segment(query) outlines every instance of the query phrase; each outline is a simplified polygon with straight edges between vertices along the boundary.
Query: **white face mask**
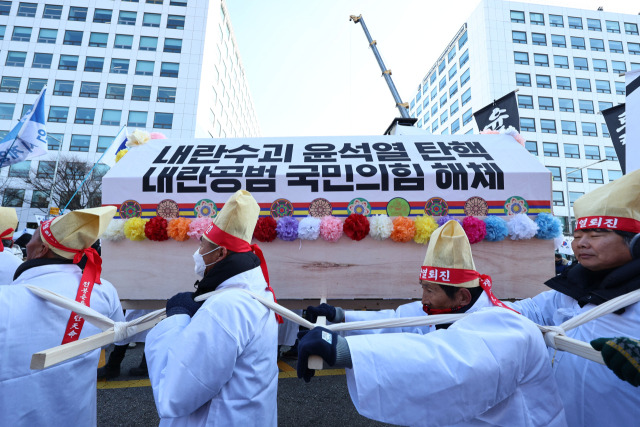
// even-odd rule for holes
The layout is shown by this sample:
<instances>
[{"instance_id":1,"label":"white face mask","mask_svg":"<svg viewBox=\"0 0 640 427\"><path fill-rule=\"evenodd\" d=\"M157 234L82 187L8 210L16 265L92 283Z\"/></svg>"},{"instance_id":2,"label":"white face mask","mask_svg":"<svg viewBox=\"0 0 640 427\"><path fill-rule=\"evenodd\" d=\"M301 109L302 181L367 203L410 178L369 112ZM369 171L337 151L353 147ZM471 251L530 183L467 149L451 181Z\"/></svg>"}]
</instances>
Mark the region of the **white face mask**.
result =
<instances>
[{"instance_id":1,"label":"white face mask","mask_svg":"<svg viewBox=\"0 0 640 427\"><path fill-rule=\"evenodd\" d=\"M213 265L219 261L216 261L210 264L205 264L203 256L211 253L221 248L220 246L204 254L200 254L199 249L197 249L193 255L194 263L195 263L194 270L195 274L203 279L205 271L207 267Z\"/></svg>"}]
</instances>

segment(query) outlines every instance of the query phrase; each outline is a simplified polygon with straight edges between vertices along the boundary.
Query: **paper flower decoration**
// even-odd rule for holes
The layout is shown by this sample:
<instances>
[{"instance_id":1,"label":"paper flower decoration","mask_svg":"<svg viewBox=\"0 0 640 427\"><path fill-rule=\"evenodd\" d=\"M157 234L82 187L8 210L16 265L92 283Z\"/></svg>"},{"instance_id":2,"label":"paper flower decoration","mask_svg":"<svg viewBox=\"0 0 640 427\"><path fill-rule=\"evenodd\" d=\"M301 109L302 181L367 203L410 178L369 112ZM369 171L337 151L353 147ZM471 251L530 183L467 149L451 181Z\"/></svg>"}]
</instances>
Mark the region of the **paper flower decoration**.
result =
<instances>
[{"instance_id":1,"label":"paper flower decoration","mask_svg":"<svg viewBox=\"0 0 640 427\"><path fill-rule=\"evenodd\" d=\"M124 227L126 220L122 219L112 219L104 233L102 234L101 238L110 241L119 241L125 239L124 231Z\"/></svg>"},{"instance_id":2,"label":"paper flower decoration","mask_svg":"<svg viewBox=\"0 0 640 427\"><path fill-rule=\"evenodd\" d=\"M277 236L276 228L277 224L275 220L270 216L266 217L260 217L257 222L254 232L253 236L261 242L270 242L274 240Z\"/></svg>"},{"instance_id":3,"label":"paper flower decoration","mask_svg":"<svg viewBox=\"0 0 640 427\"><path fill-rule=\"evenodd\" d=\"M370 229L370 225L369 221L365 215L354 213L348 216L345 221L343 226L343 230L346 235L353 240L359 241L365 238L369 233Z\"/></svg>"},{"instance_id":4,"label":"paper flower decoration","mask_svg":"<svg viewBox=\"0 0 640 427\"><path fill-rule=\"evenodd\" d=\"M530 239L534 237L538 231L538 227L536 223L530 219L527 215L523 214L518 214L511 217L511 220L507 223L510 238L513 240L517 240Z\"/></svg>"},{"instance_id":5,"label":"paper flower decoration","mask_svg":"<svg viewBox=\"0 0 640 427\"><path fill-rule=\"evenodd\" d=\"M167 229L167 219L157 216L150 219L145 225L144 231L146 237L150 240L157 241L161 241L168 240Z\"/></svg>"},{"instance_id":6,"label":"paper flower decoration","mask_svg":"<svg viewBox=\"0 0 640 427\"><path fill-rule=\"evenodd\" d=\"M343 233L343 227L342 223L339 218L332 216L326 216L322 218L320 226L320 235L324 240L335 243L339 240Z\"/></svg>"},{"instance_id":7,"label":"paper flower decoration","mask_svg":"<svg viewBox=\"0 0 640 427\"><path fill-rule=\"evenodd\" d=\"M128 147L140 146L146 144L150 139L150 134L143 130L136 129L127 137L127 141L125 145Z\"/></svg>"},{"instance_id":8,"label":"paper flower decoration","mask_svg":"<svg viewBox=\"0 0 640 427\"><path fill-rule=\"evenodd\" d=\"M159 132L152 132L149 135L151 140L152 139L166 139L166 136L163 134Z\"/></svg>"},{"instance_id":9,"label":"paper flower decoration","mask_svg":"<svg viewBox=\"0 0 640 427\"><path fill-rule=\"evenodd\" d=\"M483 240L487 234L486 225L484 221L480 219L470 216L468 216L463 219L462 224L464 230L471 244L477 243Z\"/></svg>"},{"instance_id":10,"label":"paper flower decoration","mask_svg":"<svg viewBox=\"0 0 640 427\"><path fill-rule=\"evenodd\" d=\"M189 225L189 230L187 233L189 237L196 240L200 240L201 236L203 235L213 222L212 218L202 217L203 218L198 218L191 221Z\"/></svg>"},{"instance_id":11,"label":"paper flower decoration","mask_svg":"<svg viewBox=\"0 0 640 427\"><path fill-rule=\"evenodd\" d=\"M321 219L316 217L308 216L300 221L298 228L298 237L303 240L315 240L319 237L320 229Z\"/></svg>"},{"instance_id":12,"label":"paper flower decoration","mask_svg":"<svg viewBox=\"0 0 640 427\"><path fill-rule=\"evenodd\" d=\"M429 242L431 236L434 231L438 228L438 224L432 216L424 215L415 218L415 234L413 238L416 243L423 244Z\"/></svg>"},{"instance_id":13,"label":"paper flower decoration","mask_svg":"<svg viewBox=\"0 0 640 427\"><path fill-rule=\"evenodd\" d=\"M174 240L179 241L185 241L189 239L189 235L188 234L190 227L191 220L188 218L176 218L168 221L167 231L167 235Z\"/></svg>"},{"instance_id":14,"label":"paper flower decoration","mask_svg":"<svg viewBox=\"0 0 640 427\"><path fill-rule=\"evenodd\" d=\"M486 227L486 234L485 239L488 241L499 241L503 240L507 237L508 233L508 229L507 224L501 217L489 216L484 219Z\"/></svg>"},{"instance_id":15,"label":"paper flower decoration","mask_svg":"<svg viewBox=\"0 0 640 427\"><path fill-rule=\"evenodd\" d=\"M370 236L377 240L384 240L389 238L393 230L393 224L391 219L386 215L375 215L369 218L370 228Z\"/></svg>"},{"instance_id":16,"label":"paper flower decoration","mask_svg":"<svg viewBox=\"0 0 640 427\"><path fill-rule=\"evenodd\" d=\"M480 134L502 134L512 136L520 145L525 146L525 138L521 136L519 132L518 132L514 127L510 126L499 130L491 130L489 129L481 131Z\"/></svg>"},{"instance_id":17,"label":"paper flower decoration","mask_svg":"<svg viewBox=\"0 0 640 427\"><path fill-rule=\"evenodd\" d=\"M298 231L299 225L297 220L293 217L280 217L277 222L276 229L277 237L285 241L295 241L298 237Z\"/></svg>"},{"instance_id":18,"label":"paper flower decoration","mask_svg":"<svg viewBox=\"0 0 640 427\"><path fill-rule=\"evenodd\" d=\"M536 235L537 239L552 239L558 236L562 236L563 227L559 219L548 213L541 213L537 216L535 221L538 227L538 231Z\"/></svg>"},{"instance_id":19,"label":"paper flower decoration","mask_svg":"<svg viewBox=\"0 0 640 427\"><path fill-rule=\"evenodd\" d=\"M123 149L117 152L115 160L116 164L122 157L128 153L128 149Z\"/></svg>"},{"instance_id":20,"label":"paper flower decoration","mask_svg":"<svg viewBox=\"0 0 640 427\"><path fill-rule=\"evenodd\" d=\"M146 239L145 232L145 224L149 220L135 217L126 220L124 227L124 231L125 237L133 241L141 241Z\"/></svg>"},{"instance_id":21,"label":"paper flower decoration","mask_svg":"<svg viewBox=\"0 0 640 427\"><path fill-rule=\"evenodd\" d=\"M436 221L437 221L438 226L442 226L443 225L447 222L451 220L454 220L460 223L460 220L454 217L449 215L445 215L445 216L438 217Z\"/></svg>"},{"instance_id":22,"label":"paper flower decoration","mask_svg":"<svg viewBox=\"0 0 640 427\"><path fill-rule=\"evenodd\" d=\"M414 237L416 229L413 220L409 218L400 216L401 217L396 217L393 221L393 230L390 235L391 239L397 242L408 242Z\"/></svg>"}]
</instances>

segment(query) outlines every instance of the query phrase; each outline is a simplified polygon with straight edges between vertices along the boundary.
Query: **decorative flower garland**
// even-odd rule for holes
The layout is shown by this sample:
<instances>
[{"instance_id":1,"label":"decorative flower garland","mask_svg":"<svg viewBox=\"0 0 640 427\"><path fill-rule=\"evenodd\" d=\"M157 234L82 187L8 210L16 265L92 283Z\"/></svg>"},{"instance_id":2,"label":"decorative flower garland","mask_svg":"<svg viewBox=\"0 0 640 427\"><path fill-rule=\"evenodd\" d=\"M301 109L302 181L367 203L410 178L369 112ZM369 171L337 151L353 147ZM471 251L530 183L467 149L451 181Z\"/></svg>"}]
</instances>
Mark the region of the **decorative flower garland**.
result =
<instances>
[{"instance_id":1,"label":"decorative flower garland","mask_svg":"<svg viewBox=\"0 0 640 427\"><path fill-rule=\"evenodd\" d=\"M355 241L359 241L363 239L369 234L370 230L370 225L369 221L365 215L355 213L348 216L345 220L343 228L344 233L350 238Z\"/></svg>"},{"instance_id":2,"label":"decorative flower garland","mask_svg":"<svg viewBox=\"0 0 640 427\"><path fill-rule=\"evenodd\" d=\"M167 228L167 235L172 239L178 241L185 241L189 239L189 235L190 225L192 221L188 218L176 218L169 221Z\"/></svg>"},{"instance_id":3,"label":"decorative flower garland","mask_svg":"<svg viewBox=\"0 0 640 427\"><path fill-rule=\"evenodd\" d=\"M253 236L261 242L269 242L273 241L277 237L277 233L276 229L277 225L276 220L269 216L270 217L260 217L257 222L254 232Z\"/></svg>"}]
</instances>

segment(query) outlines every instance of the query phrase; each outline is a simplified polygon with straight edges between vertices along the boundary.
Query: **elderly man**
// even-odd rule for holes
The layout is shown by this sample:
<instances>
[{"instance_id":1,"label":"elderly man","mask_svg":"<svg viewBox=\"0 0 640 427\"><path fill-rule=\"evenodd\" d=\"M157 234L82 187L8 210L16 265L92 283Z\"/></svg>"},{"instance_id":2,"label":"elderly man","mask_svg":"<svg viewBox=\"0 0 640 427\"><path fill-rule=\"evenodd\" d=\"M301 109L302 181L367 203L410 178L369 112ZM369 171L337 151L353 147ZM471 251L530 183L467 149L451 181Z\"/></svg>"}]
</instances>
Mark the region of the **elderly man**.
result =
<instances>
[{"instance_id":1,"label":"elderly man","mask_svg":"<svg viewBox=\"0 0 640 427\"><path fill-rule=\"evenodd\" d=\"M16 212L14 208L4 207L0 207L0 285L6 285L11 283L16 270L22 262L18 257L16 257L11 249L13 242L13 236L18 224L18 220Z\"/></svg>"},{"instance_id":2,"label":"elderly man","mask_svg":"<svg viewBox=\"0 0 640 427\"><path fill-rule=\"evenodd\" d=\"M317 326L301 338L299 344L298 375L308 381L314 373L307 368L308 355L320 355L330 366L351 368L346 370L350 395L358 412L367 417L387 423L416 426L452 426L485 425L508 426L565 426L566 422L542 337L537 327L527 319L502 305L490 292L490 278L475 271L468 238L457 221L449 221L436 231L431 238L420 276L423 292L423 302L430 307L440 307L447 312L458 311L471 303L470 297L482 287L484 296L500 307L486 307L472 313L448 327L423 335L412 333L373 334L344 337Z\"/></svg>"},{"instance_id":3,"label":"elderly man","mask_svg":"<svg viewBox=\"0 0 640 427\"><path fill-rule=\"evenodd\" d=\"M640 259L632 257L632 251L637 254L638 249L629 246L640 244L637 237L640 230L640 169L593 191L577 200L574 205L574 212L577 219L572 248L578 263L545 283L552 289L533 298L520 301L511 306L535 322L542 325L558 325L579 314L611 299L640 288ZM618 380L606 367L569 353L551 350L554 374L558 382L569 425L576 426L631 425L636 424L640 405L640 393L631 385ZM569 337L588 342L597 338L625 336L638 339L640 335L640 302L618 311L591 321L566 333Z\"/></svg>"},{"instance_id":4,"label":"elderly man","mask_svg":"<svg viewBox=\"0 0 640 427\"><path fill-rule=\"evenodd\" d=\"M44 370L30 370L31 354L95 334L102 331L74 313L35 296L22 283L47 289L88 306L116 321L124 321L117 291L110 283L100 277L100 258L91 246L106 229L115 212L113 206L75 211L42 223L27 245L27 260L17 269L15 281L9 286L0 286L0 426L90 426L96 424L96 369L100 351L95 350ZM84 271L76 265L84 256L87 260Z\"/></svg>"},{"instance_id":5,"label":"elderly man","mask_svg":"<svg viewBox=\"0 0 640 427\"><path fill-rule=\"evenodd\" d=\"M246 425L275 426L277 422L276 402L278 369L276 364L278 332L275 314L244 291L249 291L265 298L275 298L269 285L266 264L259 247L250 244L260 208L250 193L242 190L231 196L218 214L214 223L203 236L199 247L194 254L195 272L202 278L197 285L197 291L177 294L167 302L167 318L154 327L147 336L145 352L156 405L162 425ZM217 291L203 303L194 302L194 296Z\"/></svg>"}]
</instances>

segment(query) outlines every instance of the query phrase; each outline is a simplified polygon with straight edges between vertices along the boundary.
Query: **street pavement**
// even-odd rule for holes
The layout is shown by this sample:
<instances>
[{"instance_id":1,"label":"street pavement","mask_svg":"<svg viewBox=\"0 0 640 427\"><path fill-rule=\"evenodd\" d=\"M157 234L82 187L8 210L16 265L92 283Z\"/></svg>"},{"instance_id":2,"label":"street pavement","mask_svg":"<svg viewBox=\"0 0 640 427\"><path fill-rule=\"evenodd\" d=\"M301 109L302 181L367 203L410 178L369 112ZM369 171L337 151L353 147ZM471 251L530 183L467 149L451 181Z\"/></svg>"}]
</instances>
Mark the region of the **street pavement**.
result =
<instances>
[{"instance_id":1,"label":"street pavement","mask_svg":"<svg viewBox=\"0 0 640 427\"><path fill-rule=\"evenodd\" d=\"M295 373L296 359L285 358L279 361L280 371L278 389L278 426L285 427L324 427L337 427L342 426L357 427L390 425L373 421L358 414L349 396L344 370L333 370L319 371L320 376L314 377L309 384L297 378ZM159 422L148 378L132 377L128 374L129 369L138 365L142 357L143 344L139 344L134 348L129 348L121 367L121 376L113 380L98 382L97 399L98 408L97 415L97 423L99 427L131 426L157 426Z\"/></svg>"}]
</instances>

